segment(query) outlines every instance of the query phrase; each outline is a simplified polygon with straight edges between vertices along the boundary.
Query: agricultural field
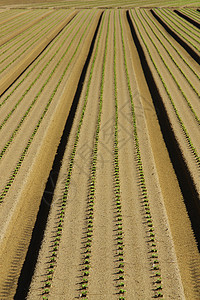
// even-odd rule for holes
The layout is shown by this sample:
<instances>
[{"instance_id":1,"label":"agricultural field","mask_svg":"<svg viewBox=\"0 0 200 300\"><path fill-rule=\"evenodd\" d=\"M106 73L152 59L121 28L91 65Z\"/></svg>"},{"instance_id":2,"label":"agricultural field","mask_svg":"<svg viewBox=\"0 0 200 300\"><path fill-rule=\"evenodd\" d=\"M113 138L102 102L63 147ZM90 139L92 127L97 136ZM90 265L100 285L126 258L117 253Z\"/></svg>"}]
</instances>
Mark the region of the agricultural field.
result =
<instances>
[{"instance_id":1,"label":"agricultural field","mask_svg":"<svg viewBox=\"0 0 200 300\"><path fill-rule=\"evenodd\" d=\"M28 1L0 0L0 299L55 300L59 299L124 300L177 299L200 300L200 56L200 10L198 1L103 1Z\"/></svg>"}]
</instances>

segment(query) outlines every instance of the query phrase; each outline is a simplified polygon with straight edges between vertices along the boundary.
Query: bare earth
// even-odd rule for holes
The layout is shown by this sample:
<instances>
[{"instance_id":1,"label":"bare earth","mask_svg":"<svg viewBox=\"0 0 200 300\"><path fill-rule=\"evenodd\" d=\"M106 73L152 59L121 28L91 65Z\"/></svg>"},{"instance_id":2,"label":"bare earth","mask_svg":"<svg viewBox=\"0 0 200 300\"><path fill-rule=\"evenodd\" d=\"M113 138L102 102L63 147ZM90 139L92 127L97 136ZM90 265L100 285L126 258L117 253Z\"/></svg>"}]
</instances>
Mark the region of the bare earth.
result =
<instances>
[{"instance_id":1,"label":"bare earth","mask_svg":"<svg viewBox=\"0 0 200 300\"><path fill-rule=\"evenodd\" d=\"M78 86L81 73L88 57L89 64L81 85L82 89L65 150L56 184L43 238L32 279L27 292L27 299L85 299L106 300L110 299L147 300L154 298L200 300L200 254L176 173L163 138L157 114L127 17L125 9L101 9L51 10L34 15L29 21L25 19L23 26L10 34L12 26L17 26L20 19L25 17L29 10L15 10L15 15L5 8L0 14L0 24L6 28L0 37L0 138L0 300L14 299L18 285L18 281L26 255L41 201L47 201L42 196ZM190 175L194 182L199 197L200 189L198 156L196 160L173 108L176 108L198 154L200 148L199 135L199 66L169 34L162 35L163 28L148 10L133 9L128 12L165 107ZM92 54L88 52L97 29L97 33ZM0 1L0 5L14 5L17 1ZM30 29L36 36L30 41L31 33ZM18 299L25 299L18 294ZM169 94L174 101L173 106Z\"/></svg>"}]
</instances>

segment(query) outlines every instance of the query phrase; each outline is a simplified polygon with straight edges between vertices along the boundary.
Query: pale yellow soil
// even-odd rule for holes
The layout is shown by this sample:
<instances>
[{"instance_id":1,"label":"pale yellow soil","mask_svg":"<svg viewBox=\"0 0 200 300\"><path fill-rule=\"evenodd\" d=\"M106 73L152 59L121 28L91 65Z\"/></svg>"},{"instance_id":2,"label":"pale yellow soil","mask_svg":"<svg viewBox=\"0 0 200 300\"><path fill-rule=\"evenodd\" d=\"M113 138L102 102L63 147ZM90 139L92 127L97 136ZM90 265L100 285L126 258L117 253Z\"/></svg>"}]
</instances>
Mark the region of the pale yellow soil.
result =
<instances>
[{"instance_id":1,"label":"pale yellow soil","mask_svg":"<svg viewBox=\"0 0 200 300\"><path fill-rule=\"evenodd\" d=\"M33 21L29 22L17 30L15 30L8 34L4 37L4 35L0 40L0 46L1 46L6 43L13 38L21 33L35 24L39 21L47 16L51 13L53 12L49 11L45 13L44 12L43 16L40 17L35 19L35 17Z\"/></svg>"},{"instance_id":2,"label":"pale yellow soil","mask_svg":"<svg viewBox=\"0 0 200 300\"><path fill-rule=\"evenodd\" d=\"M1 19L0 24L1 26L6 23L9 22L14 19L15 21L15 18L19 18L18 17L27 13L27 11L23 11L19 13L18 13L13 16L11 16L7 18L4 20Z\"/></svg>"},{"instance_id":3,"label":"pale yellow soil","mask_svg":"<svg viewBox=\"0 0 200 300\"><path fill-rule=\"evenodd\" d=\"M48 34L48 36L31 50L31 52L26 55L23 59L23 60L18 63L15 67L15 70L11 69L6 75L6 76L1 79L0 84L0 94L2 94L10 85L26 68L45 48L56 35L61 31L63 27L67 25L67 24L72 18L76 13L77 12L72 12L71 15L62 22Z\"/></svg>"},{"instance_id":4,"label":"pale yellow soil","mask_svg":"<svg viewBox=\"0 0 200 300\"><path fill-rule=\"evenodd\" d=\"M193 234L190 223L178 184L175 179L175 175L174 173L166 151L162 151L160 145L158 138L157 130L158 124L152 125L152 115L151 115L146 112L146 118L149 130L154 157L157 167L160 185L170 226L172 236L177 258L186 299L199 299L199 283L200 257ZM172 118L173 124L175 124L174 114L172 112L169 117ZM163 90L161 83L157 82L160 90ZM191 269L192 265L194 269L194 274ZM145 100L144 106L146 102L148 110L148 105ZM181 134L175 136L181 137ZM190 170L194 170L191 167ZM137 19L136 15L133 14ZM149 62L148 55L147 58ZM154 72L155 76L156 72Z\"/></svg>"},{"instance_id":5,"label":"pale yellow soil","mask_svg":"<svg viewBox=\"0 0 200 300\"><path fill-rule=\"evenodd\" d=\"M14 184L16 184L15 189L11 189L5 202L1 206L1 217L4 216L1 222L5 219L5 211L14 199L13 205L7 215L7 221L3 229L5 229L1 234L1 272L0 295L1 299L12 299L16 288L17 281L29 243L39 204L44 188L54 157L71 104L85 59L95 30L95 22L89 31L85 39L86 43L82 48L81 56L78 52L73 69L68 76L68 82L67 90L61 90L57 102L55 102L54 108L50 108L50 112L46 120L42 124L34 143L29 152L22 168ZM24 224L24 216L26 216L27 225ZM16 240L13 244L13 237ZM23 204L25 200L26 205Z\"/></svg>"},{"instance_id":6,"label":"pale yellow soil","mask_svg":"<svg viewBox=\"0 0 200 300\"><path fill-rule=\"evenodd\" d=\"M171 49L162 37L161 40L167 48L174 60L180 66L181 72L177 67L161 44L158 41L151 31L140 13L139 14L140 18L151 36L158 50L161 54L166 64L170 69L170 70L177 82L176 84L160 57L157 51L145 32L141 24L140 28L142 33L146 38L146 42L150 50L154 55L153 59L154 59L161 75L165 82L168 90L171 96L179 114L185 126L193 144L199 154L200 144L199 136L200 122L200 109L199 105L200 93L198 78L180 59L176 51ZM200 175L199 167L194 158L191 151L187 145L187 142L182 132L181 135L181 129L170 102L166 96L165 105L170 111L170 116L174 115L171 121L174 127L178 131L177 138L182 149L186 161L188 161L189 168L197 188L199 195L200 193L200 183L198 179ZM166 34L169 39L173 41L174 45L187 62L187 57L181 46L174 42L169 34ZM192 68L200 78L199 68L193 63ZM185 100L188 100L198 119L197 120ZM159 83L159 89L166 94L163 85ZM154 70L155 77L158 78L157 72ZM150 23L153 29L158 34L151 22ZM189 83L190 81L195 89L193 89ZM185 77L182 75L185 74Z\"/></svg>"},{"instance_id":7,"label":"pale yellow soil","mask_svg":"<svg viewBox=\"0 0 200 300\"><path fill-rule=\"evenodd\" d=\"M189 45L197 54L198 56L200 53L200 49L199 44L200 40L199 35L199 30L195 27L193 25L194 29L185 27L185 24L183 25L179 23L178 22L180 17L175 14L173 18L173 15L169 14L169 16L166 16L167 11L165 11L165 13L161 11L157 12L155 9L155 11L160 17L164 22L167 22L167 24L176 34L180 36L180 38L189 44Z\"/></svg>"},{"instance_id":8,"label":"pale yellow soil","mask_svg":"<svg viewBox=\"0 0 200 300\"><path fill-rule=\"evenodd\" d=\"M92 159L101 95L101 84L103 84L102 97L102 107L97 156L94 207L93 232L91 244L90 271L87 290L89 300L116 300L120 297L118 282L119 259L117 255L117 226L114 178L115 101L117 100L120 193L122 209L122 226L124 249L123 253L124 267L125 300L149 300L154 298L156 290L154 265L151 255L150 239L139 179L131 104L128 86L130 86L133 97L139 143L158 255L164 299L185 300L199 300L200 257L177 179L164 142L151 96L145 78L137 50L133 41L125 10L107 9L103 14L88 69L83 83L83 87L65 151L52 202L43 239L27 299L41 300L58 224L58 214L60 210L69 168L69 164L85 100L87 95L87 104L84 114L75 155L65 211L61 239L58 249L55 268L48 298L54 300L77 299L81 298L87 226L89 185L91 181ZM3 147L60 58L61 58L79 27L83 24L62 62L44 89L0 162L0 191L4 188L21 154L57 84L65 68L69 67L44 118L19 171L8 193L0 206L0 299L9 300L14 298L18 280L28 247L41 199L78 83L102 10L87 10L83 12L66 10L66 17L63 22L63 12L56 27L17 64L16 69L10 69L7 76L0 79L0 92L2 93L11 85L4 94L0 102L12 91L48 48L48 43L71 21L69 27L59 41L0 109L0 124L40 71L59 47L76 22L80 22L40 78L26 95L17 109L0 132L0 152ZM197 137L199 128L178 90L149 41L133 9L134 17L144 36L163 76L168 79L170 91L185 123L191 134L197 147L200 145ZM170 117L178 142L182 144L183 152L194 178L198 179L198 170L189 150L185 145L185 140L158 76L146 54L149 63ZM170 68L197 112L199 111L198 99L160 45L158 49L169 64ZM178 57L176 52L166 44L171 54L199 91L198 81ZM122 25L127 67L125 67L120 20ZM116 60L116 91L115 93L114 56ZM95 53L101 28L102 33L95 59ZM81 36L92 19L82 41ZM107 31L108 35L107 52L105 52ZM43 13L54 15L51 10ZM185 58L185 52L178 48ZM113 49L116 40L116 53ZM78 51L74 52L80 41ZM196 69L196 64L191 62L192 66ZM94 73L90 79L90 70ZM126 73L131 80L129 84ZM71 20L77 14L75 21Z\"/></svg>"},{"instance_id":9,"label":"pale yellow soil","mask_svg":"<svg viewBox=\"0 0 200 300\"><path fill-rule=\"evenodd\" d=\"M139 61L137 52L131 38L126 18L123 13L122 20L129 73L131 77L131 87L134 97L142 156L149 195L159 254L163 284L163 291L165 299L185 299L173 241L165 206L168 196L178 200L182 198L175 175L165 148L150 95L147 88ZM126 299L150 299L153 295L153 286L152 269L147 241L149 237L146 231L144 214L136 170L135 151L133 136L133 126L130 111L130 102L123 59L122 45L119 21L117 12L116 23L116 40L117 46L116 57L117 79L117 93L119 109L119 159L124 239L125 279ZM88 286L88 299L117 299L116 270L117 266L115 234L115 222L113 180L114 111L115 109L113 67L113 54L114 14L111 10L108 46L108 51L106 59L101 122L98 151L95 200L94 209L94 227L91 252L91 268ZM81 130L72 175L72 183L67 202L62 238L59 248L57 264L50 291L49 299L73 299L79 295L79 289L81 285L81 272L84 250L81 246L81 241L84 241L86 226L84 219L86 215L86 206L92 149L94 141L95 125L97 118L100 77L102 65L103 45L100 41L101 64L98 55L94 68L87 106ZM56 212L59 207L64 183L66 178L70 154L77 129L89 74L88 72L79 105L70 136L58 182L44 240L37 264L28 299L36 298L42 293L43 281L46 277L45 262L49 261L50 254L49 250L55 236ZM164 175L159 169L165 168L168 175L167 188L161 184ZM174 176L174 186L168 191L169 179ZM105 46L105 28L103 34ZM191 232L190 224L188 224L190 236ZM106 20L109 16L107 11Z\"/></svg>"}]
</instances>

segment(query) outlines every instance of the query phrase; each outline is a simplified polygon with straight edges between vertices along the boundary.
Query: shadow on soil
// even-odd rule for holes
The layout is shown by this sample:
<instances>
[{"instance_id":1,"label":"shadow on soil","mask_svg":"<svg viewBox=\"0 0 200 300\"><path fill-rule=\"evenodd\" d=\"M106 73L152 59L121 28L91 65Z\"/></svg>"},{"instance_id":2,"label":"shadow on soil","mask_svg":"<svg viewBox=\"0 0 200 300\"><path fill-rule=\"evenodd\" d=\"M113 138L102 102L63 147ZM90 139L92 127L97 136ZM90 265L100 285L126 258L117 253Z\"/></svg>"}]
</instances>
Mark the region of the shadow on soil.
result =
<instances>
[{"instance_id":1,"label":"shadow on soil","mask_svg":"<svg viewBox=\"0 0 200 300\"><path fill-rule=\"evenodd\" d=\"M14 297L15 300L21 300L26 299L34 272L39 252L42 242L49 212L51 204L61 165L70 132L73 122L80 96L82 91L82 87L85 79L86 74L93 51L96 39L100 25L103 13L102 13L99 20L92 42L89 51L88 55L86 60L81 74L76 92L69 115L66 122L62 137L61 138L54 161L52 169L49 176L43 196L40 206L35 225L33 231L32 236L28 250L18 282L18 285L16 293Z\"/></svg>"},{"instance_id":2,"label":"shadow on soil","mask_svg":"<svg viewBox=\"0 0 200 300\"><path fill-rule=\"evenodd\" d=\"M175 136L173 129L170 124L170 121L168 116L160 94L147 61L141 44L138 37L130 16L129 11L126 12L129 25L131 30L132 36L138 52L143 70L153 101L159 123L161 130L173 167L175 171L187 210L188 214L190 218L193 231L196 239L199 252L200 252L200 199L191 175L182 155L181 150Z\"/></svg>"},{"instance_id":3,"label":"shadow on soil","mask_svg":"<svg viewBox=\"0 0 200 300\"><path fill-rule=\"evenodd\" d=\"M192 47L191 48L187 42L186 42L173 30L156 14L154 10L150 9L152 10L150 10L152 14L155 18L164 28L178 43L182 46L195 61L199 64L200 64L200 56L194 51Z\"/></svg>"},{"instance_id":4,"label":"shadow on soil","mask_svg":"<svg viewBox=\"0 0 200 300\"><path fill-rule=\"evenodd\" d=\"M175 13L181 17L186 20L190 23L197 27L199 30L200 28L200 23L199 23L188 16L177 10L174 10Z\"/></svg>"}]
</instances>

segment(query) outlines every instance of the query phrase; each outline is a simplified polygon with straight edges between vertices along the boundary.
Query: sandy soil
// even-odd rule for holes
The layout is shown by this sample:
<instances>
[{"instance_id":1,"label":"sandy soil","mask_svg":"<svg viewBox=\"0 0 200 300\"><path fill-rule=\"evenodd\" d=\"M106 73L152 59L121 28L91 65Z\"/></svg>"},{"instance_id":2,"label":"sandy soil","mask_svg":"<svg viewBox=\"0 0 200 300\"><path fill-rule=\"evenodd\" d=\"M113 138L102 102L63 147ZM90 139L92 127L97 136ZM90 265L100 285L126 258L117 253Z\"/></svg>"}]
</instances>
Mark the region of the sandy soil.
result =
<instances>
[{"instance_id":1,"label":"sandy soil","mask_svg":"<svg viewBox=\"0 0 200 300\"><path fill-rule=\"evenodd\" d=\"M199 252L198 252L191 228L190 222L186 213L186 210L181 198L182 198L180 192L179 193L176 184L176 190L174 190L174 195L170 196L169 191L173 192L172 186L171 184L176 182L171 180L171 175L169 176L169 171L163 172L161 167L160 162L164 161L161 155L161 151L157 151L158 155L153 154L157 162L159 175L161 177L160 184L162 189L170 177L169 188L165 187L163 194L166 208L169 220L176 252L177 257L184 289L186 299L195 298L193 299L198 299L199 295L198 289L199 275L199 271L196 272L197 276L195 280L197 287L193 280L193 275L191 271L191 265L195 266L196 269L199 270ZM175 121L173 112L170 112L169 114L175 129ZM157 143L153 142L154 138L152 136L152 146L157 148ZM190 166L190 170L196 172L196 168L191 168L194 166ZM192 250L188 251L188 245L192 246ZM162 85L158 82L159 87L162 92ZM136 22L140 23L137 18L135 14L134 14ZM176 135L177 139L182 135ZM165 163L165 167L170 167L169 166ZM181 145L184 147L184 141ZM191 257L190 253L193 253L193 256ZM142 30L142 26L139 25L141 30ZM179 225L175 225L176 221ZM189 155L185 157L188 159ZM155 79L156 77L156 71L155 73ZM148 120L151 122L151 119ZM187 231L187 234L184 233ZM150 128L150 132L152 131ZM164 94L163 97L164 100Z\"/></svg>"},{"instance_id":2,"label":"sandy soil","mask_svg":"<svg viewBox=\"0 0 200 300\"><path fill-rule=\"evenodd\" d=\"M199 55L199 50L200 52L199 45L199 32L197 28L181 18L174 13L174 15L171 15L170 9L168 15L165 14L168 13L168 10L164 11L159 11L155 10L161 18L171 26L171 29L176 32L176 34L180 35L181 38L186 41L195 52ZM181 23L177 23L180 22L181 20ZM187 28L188 26L188 30Z\"/></svg>"},{"instance_id":3,"label":"sandy soil","mask_svg":"<svg viewBox=\"0 0 200 300\"><path fill-rule=\"evenodd\" d=\"M148 88L144 84L144 79L136 50L131 38L126 18L123 13L123 26L128 68L131 78L131 87L134 97L142 156L150 199L150 203L158 246L163 284L163 291L165 299L185 299L171 232L168 218L166 213L165 202L171 196L174 202L177 198L185 210L176 178L164 145ZM127 292L126 298L131 300L134 294L135 299L149 299L153 296L155 287L153 277L147 231L140 187L138 185L138 175L136 167L132 119L130 115L131 109L123 57L123 52L118 12L116 22L116 42L118 46L116 56L117 80L117 93L119 109L119 159L122 205L123 230L124 234L125 288ZM115 299L119 298L116 280L116 271L118 263L116 256L116 238L115 234L116 222L114 205L113 172L114 114L115 106L113 69L114 49L114 13L111 11L108 41L108 52L106 57L102 112L98 151L92 246L91 251L91 268L88 286L88 299ZM74 162L72 177L72 185L69 191L61 240L57 256L57 262L50 292L49 299L75 299L81 292L81 275L84 250L80 245L84 245L86 225L88 183L90 182L91 158L98 109L100 77L104 50L102 49L98 54L95 64L85 112ZM56 214L59 208L64 183L66 179L70 155L78 126L88 81L89 72L88 71L76 116L73 125L56 189L44 239L37 264L28 299L37 298L42 292L43 282L46 277L46 264L49 260L51 248L55 236ZM193 239L189 221L185 211L185 217L188 222L188 228L189 236ZM162 185L167 176L161 171L164 167L168 175L167 185ZM105 44L105 36L106 30L104 27L101 48ZM173 175L175 184L169 189L170 179ZM108 24L108 12L107 11L104 26ZM174 206L168 209L171 213Z\"/></svg>"},{"instance_id":4,"label":"sandy soil","mask_svg":"<svg viewBox=\"0 0 200 300\"><path fill-rule=\"evenodd\" d=\"M15 200L7 218L6 235L1 235L2 240L1 247L1 258L5 257L5 252L7 260L1 261L1 299L12 299L16 287L18 275L24 259L32 230L35 220L39 203L47 177L49 173L58 143L67 117L80 75L94 32L97 20L89 30L85 39L86 43L82 48L84 54L80 56L80 49L77 54L76 61L74 65L73 70L68 77L68 85L67 92L64 92L62 97L63 87L58 97L59 101L55 102L54 106L46 119L42 124L40 132L36 137L36 140L31 148L23 167L15 182L16 186L15 189L11 189L10 193L4 206L4 210L12 203L8 199ZM27 225L23 226L24 220L24 215L26 215ZM55 122L59 117L59 122L55 127ZM16 241L13 246L13 237ZM18 192L16 193L16 187L18 187ZM23 204L26 198L26 205ZM3 211L1 210L2 216ZM5 213L4 218L5 221Z\"/></svg>"},{"instance_id":5,"label":"sandy soil","mask_svg":"<svg viewBox=\"0 0 200 300\"><path fill-rule=\"evenodd\" d=\"M43 14L43 16L36 19L34 17L34 20L30 22L30 20L26 20L28 21L28 24L25 25L19 29L15 31L15 30L9 34L8 33L6 37L2 37L0 41L0 44L1 46L6 43L13 38L21 33L35 24L42 19L50 14L52 12L47 12Z\"/></svg>"},{"instance_id":6,"label":"sandy soil","mask_svg":"<svg viewBox=\"0 0 200 300\"><path fill-rule=\"evenodd\" d=\"M51 41L51 40L55 38L58 33L62 30L73 17L76 13L77 12L73 12L70 16L63 21L46 36L46 38L33 48L23 59L24 60L19 61L17 65L15 65L15 70L12 69L7 71L7 74L1 79L0 86L0 93L2 93L9 87L12 82L16 80L16 79L31 63L45 48Z\"/></svg>"},{"instance_id":7,"label":"sandy soil","mask_svg":"<svg viewBox=\"0 0 200 300\"><path fill-rule=\"evenodd\" d=\"M18 17L27 13L27 11L22 11L24 12L17 13L13 16L9 16L8 18L4 18L4 19L3 21L1 17L0 25L2 25L6 23L12 21L10 20L15 20L15 18L19 18Z\"/></svg>"},{"instance_id":8,"label":"sandy soil","mask_svg":"<svg viewBox=\"0 0 200 300\"><path fill-rule=\"evenodd\" d=\"M154 299L160 290L164 299L199 299L200 259L191 225L177 179L164 142L151 96L144 75L138 53L131 34L125 10L108 9L103 14L72 126L55 190L44 236L27 299L42 299L46 281L50 285L48 299L82 299L85 290L88 294L86 299L104 300L111 299L116 300L123 296L127 299ZM12 173L49 100L53 99L44 118L41 123L15 179L0 206L0 258L0 296L1 300L14 299L18 278L25 258L41 199L78 83L102 10L87 10L82 12L65 10L67 18L63 21L64 12L60 13L59 25L50 32L48 36L19 61L15 70L10 70L7 76L0 81L0 92L5 92L0 103L9 96L8 100L0 108L3 116L11 111L25 90L30 88L17 108L1 130L0 149L5 145L34 99L37 100L17 132L17 134L1 159L0 187L3 189ZM184 93L194 107L195 112L199 114L198 96L200 92L198 79L158 30L159 24L145 21L151 15L136 11L145 25L145 30L133 9L134 20L138 25L163 77L167 79L167 85L176 105L196 147L200 148L198 137L199 126L180 91L147 35L149 33ZM158 86L183 153L198 187L198 167L188 147L166 93L155 69L146 53L147 58ZM143 184L140 177L130 94L132 93L140 152L149 202L154 238L150 234L149 226L142 188ZM116 210L115 137L116 111L118 111L118 154L121 210ZM97 148L97 158L95 178L94 207L91 211L89 192L93 178L93 160L99 119L100 125ZM62 201L70 173L71 174L65 209L65 213L61 214ZM87 246L88 241L88 217L93 210L91 237L91 247ZM54 274L48 279L53 248L56 244ZM170 59L169 55L149 29L148 23L172 55L176 64ZM62 215L62 232L59 243L55 244L60 215ZM167 35L186 61L188 57L182 48ZM84 287L83 274L87 265L89 269L88 284ZM192 89L177 66L189 77L196 90ZM119 250L119 226L122 232L123 252ZM196 62L190 62L193 70L198 73ZM151 256L155 246L157 250L155 259ZM38 73L45 67L44 71L36 81ZM49 45L50 41L56 41L55 45ZM84 259L89 252L88 263ZM63 57L62 62L56 67L58 61ZM156 276L156 265L160 274ZM46 14L54 15L51 10ZM161 277L161 283L155 281ZM74 166L70 172L70 164ZM124 276L119 280L120 273ZM42 86L48 80L47 86ZM0 123L4 120L0 116ZM72 160L73 150L75 154Z\"/></svg>"},{"instance_id":9,"label":"sandy soil","mask_svg":"<svg viewBox=\"0 0 200 300\"><path fill-rule=\"evenodd\" d=\"M200 91L199 89L198 78L180 58L176 51L177 49L187 62L187 57L178 43L174 43L175 49L173 49L156 29L149 19L149 21L153 30L158 36L161 42L165 45L166 49L165 49L153 33L140 13L139 15L147 31L145 31L141 24L140 29L146 38L147 44L151 53L153 53L156 59L156 64L162 77L165 80L167 88L173 100L179 114L186 128L197 151L200 149L200 143L198 138L199 132L199 122L200 118L199 99ZM185 157L188 162L193 177L196 183L198 190L200 194L200 187L198 179L199 169L198 163L195 161L191 152L188 148L186 138L180 134L180 129L176 126L175 117L172 122L174 126L178 130L177 139L178 139ZM170 115L174 115L172 107L168 100L166 101L166 105L170 111ZM198 76L200 75L197 67L194 65L192 69L195 71ZM148 37L147 33L150 33L154 44L152 42ZM194 112L192 112L186 100L188 100ZM159 85L160 89L162 89L163 84ZM165 63L161 60L161 54L163 59ZM170 40L172 38L168 35L167 35ZM172 56L174 61L169 57ZM170 72L166 69L169 68ZM192 83L192 86L188 83ZM166 48L169 52L168 54Z\"/></svg>"}]
</instances>

